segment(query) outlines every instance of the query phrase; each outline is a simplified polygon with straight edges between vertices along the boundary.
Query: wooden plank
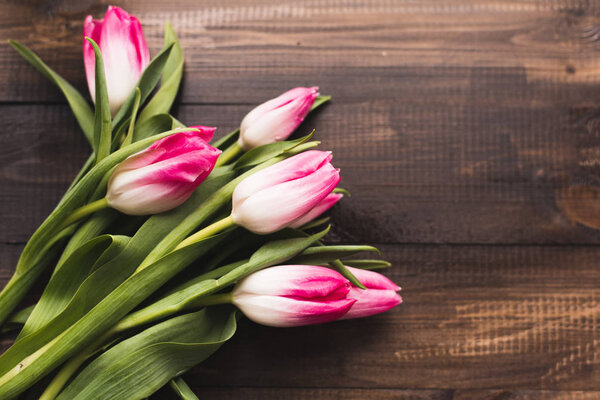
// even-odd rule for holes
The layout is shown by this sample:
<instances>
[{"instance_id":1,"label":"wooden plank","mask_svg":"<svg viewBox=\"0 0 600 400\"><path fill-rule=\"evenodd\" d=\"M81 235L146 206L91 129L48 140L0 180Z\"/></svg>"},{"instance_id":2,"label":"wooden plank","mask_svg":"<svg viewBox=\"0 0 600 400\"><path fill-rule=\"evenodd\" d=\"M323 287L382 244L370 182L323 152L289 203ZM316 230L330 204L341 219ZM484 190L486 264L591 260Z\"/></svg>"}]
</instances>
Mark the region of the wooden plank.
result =
<instances>
[{"instance_id":1,"label":"wooden plank","mask_svg":"<svg viewBox=\"0 0 600 400\"><path fill-rule=\"evenodd\" d=\"M382 100L402 99L416 105L423 99L423 91L434 90L443 98L459 100L462 93L452 91L453 86L467 79L470 68L523 69L528 84L539 86L539 93L528 91L530 97L521 99L533 103L559 100L564 104L596 103L600 74L596 66L599 52L595 27L600 21L597 5L573 0L558 0L550 3L505 1L451 2L418 1L408 2L378 0L366 2L358 0L334 0L306 3L266 1L253 2L251 6L244 1L171 2L166 11L163 2L128 1L126 8L141 18L153 55L161 45L163 22L170 19L179 35L187 55L186 80L181 97L183 103L255 103L286 87L315 83L348 101L363 102L366 88ZM81 58L81 33L83 20L89 12L100 18L106 7L100 0L83 3L74 2L47 3L42 6L27 2L4 2L0 22L0 38L15 38L30 46L78 88L86 90ZM0 101L38 101L63 102L61 96L8 46L0 46ZM454 74L438 86L431 68L440 68Z\"/></svg>"},{"instance_id":2,"label":"wooden plank","mask_svg":"<svg viewBox=\"0 0 600 400\"><path fill-rule=\"evenodd\" d=\"M296 400L313 398L323 400L360 400L364 399L383 400L392 399L397 400L597 400L600 396L600 392L588 391L544 391L524 390L520 391L506 390L449 390L441 391L394 389L330 389L308 388L244 388L203 387L194 389L199 397L208 397L215 400L225 399L230 400L264 400L285 399ZM157 398L164 399L177 399L166 387L157 394Z\"/></svg>"},{"instance_id":3,"label":"wooden plank","mask_svg":"<svg viewBox=\"0 0 600 400\"><path fill-rule=\"evenodd\" d=\"M596 391L544 391L524 390L520 391L504 390L459 390L454 392L453 400L595 400L600 398L600 392Z\"/></svg>"},{"instance_id":4,"label":"wooden plank","mask_svg":"<svg viewBox=\"0 0 600 400\"><path fill-rule=\"evenodd\" d=\"M257 326L245 320L241 321L238 334L213 357L192 371L190 379L198 386L299 387L414 388L433 389L456 388L506 388L600 390L599 295L600 270L596 267L600 249L592 247L412 246L383 246L383 254L395 264L386 273L403 287L404 304L389 313L362 320L346 321L327 325L289 329L276 329Z\"/></svg>"},{"instance_id":5,"label":"wooden plank","mask_svg":"<svg viewBox=\"0 0 600 400\"><path fill-rule=\"evenodd\" d=\"M198 389L205 387L247 387L341 389L350 387L364 389L398 389L415 388L432 390L501 388L514 390L529 389L600 390L600 270L597 266L600 250L597 246L413 246L387 245L380 249L394 267L383 272L403 287L404 304L387 313L366 319L345 321L323 325L289 329L262 327L242 319L236 336L215 355L189 373L189 380ZM15 260L16 246L4 246L2 260Z\"/></svg>"},{"instance_id":6,"label":"wooden plank","mask_svg":"<svg viewBox=\"0 0 600 400\"><path fill-rule=\"evenodd\" d=\"M525 111L519 106L479 106L472 108L461 106L438 105L423 109L417 106L403 107L393 102L349 103L340 100L329 105L302 125L298 132L308 133L315 127L323 148L334 151L334 164L342 169L342 185L353 194L334 209L334 241L386 243L600 243L600 232L575 222L600 221L594 199L579 191L568 191L572 184L580 182L591 188L598 186L593 180L597 159L597 117L578 116L570 123L562 107L542 107ZM0 234L1 242L24 242L52 209L87 156L88 148L66 106L60 105L0 105L0 125L5 127L0 136L0 217L5 227ZM186 123L218 126L218 136L231 131L252 105L180 105L174 113ZM448 132L444 126L456 126L455 130Z\"/></svg>"},{"instance_id":7,"label":"wooden plank","mask_svg":"<svg viewBox=\"0 0 600 400\"><path fill-rule=\"evenodd\" d=\"M385 389L331 389L309 388L244 388L202 387L193 389L200 398L209 398L215 400L234 400L238 399L251 400L278 400L282 399L291 400L317 399L322 400L453 400L452 391L413 390L393 389L389 390ZM155 395L157 399L167 399L176 400L170 389L165 388ZM187 382L190 386L193 382Z\"/></svg>"}]
</instances>

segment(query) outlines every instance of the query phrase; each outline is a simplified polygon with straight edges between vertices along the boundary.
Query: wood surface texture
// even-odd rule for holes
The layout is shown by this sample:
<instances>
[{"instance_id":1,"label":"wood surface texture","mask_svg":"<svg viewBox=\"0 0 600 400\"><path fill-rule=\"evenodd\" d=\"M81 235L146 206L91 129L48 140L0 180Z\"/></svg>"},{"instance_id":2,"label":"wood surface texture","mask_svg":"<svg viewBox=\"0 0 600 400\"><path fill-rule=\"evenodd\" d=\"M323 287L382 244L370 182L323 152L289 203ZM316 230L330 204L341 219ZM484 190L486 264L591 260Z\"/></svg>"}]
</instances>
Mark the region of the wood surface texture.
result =
<instances>
[{"instance_id":1,"label":"wood surface texture","mask_svg":"<svg viewBox=\"0 0 600 400\"><path fill-rule=\"evenodd\" d=\"M293 86L316 85L334 101L306 120L300 131L316 130L324 148L334 150L334 164L342 169L342 186L353 194L334 209L331 242L374 244L394 266L385 273L403 287L404 304L392 311L369 319L293 329L271 329L242 321L237 335L211 358L185 376L201 399L270 399L600 400L600 2L591 0L495 1L312 0L204 0L144 1L112 1L140 18L153 55L161 47L163 23L169 19L180 37L186 56L185 79L173 114L186 123L218 126L220 135L232 130L253 106ZM97 0L67 1L0 0L0 286L9 279L24 243L56 203L88 155L88 147L60 93L5 43L9 37L23 42L83 92L87 92L80 49L82 22L87 13L100 17L108 4ZM165 388L155 398L175 398Z\"/></svg>"}]
</instances>

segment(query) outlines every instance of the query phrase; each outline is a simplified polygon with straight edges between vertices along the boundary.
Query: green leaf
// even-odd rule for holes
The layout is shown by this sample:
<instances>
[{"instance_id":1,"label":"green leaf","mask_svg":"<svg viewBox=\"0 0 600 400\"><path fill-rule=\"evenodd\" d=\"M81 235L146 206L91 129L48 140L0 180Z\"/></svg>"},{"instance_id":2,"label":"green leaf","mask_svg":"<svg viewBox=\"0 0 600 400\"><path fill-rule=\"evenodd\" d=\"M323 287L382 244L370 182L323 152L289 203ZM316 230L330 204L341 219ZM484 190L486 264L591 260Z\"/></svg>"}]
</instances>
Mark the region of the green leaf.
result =
<instances>
[{"instance_id":1,"label":"green leaf","mask_svg":"<svg viewBox=\"0 0 600 400\"><path fill-rule=\"evenodd\" d=\"M101 52L97 44L89 37L84 38L91 44L94 49L95 55L95 94L96 98L95 105L94 128L94 138L93 147L96 157L95 162L96 164L111 153L111 115L108 95L106 83L104 66Z\"/></svg>"},{"instance_id":2,"label":"green leaf","mask_svg":"<svg viewBox=\"0 0 600 400\"><path fill-rule=\"evenodd\" d=\"M208 197L228 180L231 174L216 174L212 173L203 183L192 195L184 204L174 210L153 216L148 219L130 240L123 251L100 267L84 280L63 310L42 328L25 337L10 348L0 358L0 374L3 365L7 365L27 356L43 346L75 322L129 277L139 263L156 244L181 222L186 220L191 210L195 209L205 202Z\"/></svg>"},{"instance_id":3,"label":"green leaf","mask_svg":"<svg viewBox=\"0 0 600 400\"><path fill-rule=\"evenodd\" d=\"M311 108L311 112L313 111L327 102L331 100L331 96L326 96L328 95L322 96L324 95L319 95L315 100Z\"/></svg>"},{"instance_id":4,"label":"green leaf","mask_svg":"<svg viewBox=\"0 0 600 400\"><path fill-rule=\"evenodd\" d=\"M383 260L371 259L365 259L351 260L343 260L343 263L347 266L368 270L382 269L390 267L392 265L388 262Z\"/></svg>"},{"instance_id":5,"label":"green leaf","mask_svg":"<svg viewBox=\"0 0 600 400\"><path fill-rule=\"evenodd\" d=\"M212 145L222 150L223 150L234 144L237 140L238 139L240 130L238 128L221 138L215 141Z\"/></svg>"},{"instance_id":6,"label":"green leaf","mask_svg":"<svg viewBox=\"0 0 600 400\"><path fill-rule=\"evenodd\" d=\"M182 125L174 118L168 114L157 114L144 121L139 121L135 126L133 137L133 142L141 140L155 135L166 130L186 127Z\"/></svg>"},{"instance_id":7,"label":"green leaf","mask_svg":"<svg viewBox=\"0 0 600 400\"><path fill-rule=\"evenodd\" d=\"M136 122L136 117L140 104L140 100L141 94L140 90L136 86L135 91L135 96L131 116L129 119L129 125L128 132L121 146L126 146L132 143L133 139L133 134Z\"/></svg>"},{"instance_id":8,"label":"green leaf","mask_svg":"<svg viewBox=\"0 0 600 400\"><path fill-rule=\"evenodd\" d=\"M0 329L0 335L11 331L20 329L24 325L32 311L35 306L34 304L23 309L19 311L12 315L5 325Z\"/></svg>"},{"instance_id":9,"label":"green leaf","mask_svg":"<svg viewBox=\"0 0 600 400\"><path fill-rule=\"evenodd\" d=\"M58 397L59 400L84 400L89 399L104 400L121 400L140 399L150 395L180 373L201 362L212 354L226 341L232 337L236 329L235 311L230 307L218 307L176 317L156 325L114 346L88 365Z\"/></svg>"},{"instance_id":10,"label":"green leaf","mask_svg":"<svg viewBox=\"0 0 600 400\"><path fill-rule=\"evenodd\" d=\"M16 271L0 293L0 325L2 325L6 319L23 298L35 281L44 270L53 264L61 249L64 241L74 232L75 225L67 228L40 244L37 251L31 258L29 267L22 272Z\"/></svg>"},{"instance_id":11,"label":"green leaf","mask_svg":"<svg viewBox=\"0 0 600 400\"><path fill-rule=\"evenodd\" d=\"M267 144L250 150L243 155L235 162L234 167L236 169L245 168L256 165L293 149L307 142L312 138L314 131L308 135L298 139L290 141L284 141Z\"/></svg>"},{"instance_id":12,"label":"green leaf","mask_svg":"<svg viewBox=\"0 0 600 400\"><path fill-rule=\"evenodd\" d=\"M36 331L50 321L66 307L86 278L96 269L123 251L130 238L123 236L104 235L93 239L84 244L71 254L60 269L52 276L35 308L20 334L20 338Z\"/></svg>"},{"instance_id":13,"label":"green leaf","mask_svg":"<svg viewBox=\"0 0 600 400\"><path fill-rule=\"evenodd\" d=\"M338 187L337 187L331 192L336 193L341 193L345 195L346 196L351 197L351 195L349 191L345 189Z\"/></svg>"},{"instance_id":14,"label":"green leaf","mask_svg":"<svg viewBox=\"0 0 600 400\"><path fill-rule=\"evenodd\" d=\"M184 60L183 52L177 37L170 23L167 22L165 29L165 35L164 42L165 46L173 44L173 47L161 75L161 84L159 89L141 112L139 119L140 122L145 121L157 114L168 113L172 106L177 94L183 74Z\"/></svg>"},{"instance_id":15,"label":"green leaf","mask_svg":"<svg viewBox=\"0 0 600 400\"><path fill-rule=\"evenodd\" d=\"M2 375L0 379L0 398L10 398L17 395L45 376L71 356L91 343L105 332L136 306L166 282L207 251L213 248L227 237L227 233L222 233L174 251L140 271L132 275L75 323L58 335L52 341L34 354L28 353L29 357L18 358L14 363L14 356L23 353L11 351L21 343L28 339L31 335L16 343L0 357L0 368Z\"/></svg>"},{"instance_id":16,"label":"green leaf","mask_svg":"<svg viewBox=\"0 0 600 400\"><path fill-rule=\"evenodd\" d=\"M335 269L347 279L355 286L362 289L366 289L366 288L346 267L341 261L342 260L336 260L329 262L330 266Z\"/></svg>"},{"instance_id":17,"label":"green leaf","mask_svg":"<svg viewBox=\"0 0 600 400\"><path fill-rule=\"evenodd\" d=\"M182 130L173 130L135 143L111 154L95 166L80 180L78 184L69 191L50 215L34 233L26 245L18 262L15 273L5 288L0 293L0 326L23 297L27 291L52 260L47 259L44 252L49 243L55 242L59 236L57 230L64 219L68 217L74 210L83 205L89 196L97 187L106 173L117 164L129 156L145 148L158 139ZM76 229L73 227L70 234Z\"/></svg>"},{"instance_id":18,"label":"green leaf","mask_svg":"<svg viewBox=\"0 0 600 400\"><path fill-rule=\"evenodd\" d=\"M94 115L88 103L82 95L71 85L41 60L35 53L25 46L18 42L13 40L9 40L9 44L35 68L61 90L67 101L85 136L90 143L93 144L94 128Z\"/></svg>"},{"instance_id":19,"label":"green leaf","mask_svg":"<svg viewBox=\"0 0 600 400\"><path fill-rule=\"evenodd\" d=\"M339 259L329 262L330 267L337 270L343 276L347 279L355 286L362 289L366 289L364 285L346 268L342 262ZM298 230L293 230L297 233L303 235L307 235L306 233ZM316 244L319 246L326 246L320 241ZM379 252L376 248L372 248L376 251Z\"/></svg>"},{"instance_id":20,"label":"green leaf","mask_svg":"<svg viewBox=\"0 0 600 400\"><path fill-rule=\"evenodd\" d=\"M198 398L187 384L182 377L176 377L169 382L170 386L175 392L182 400L199 400Z\"/></svg>"},{"instance_id":21,"label":"green leaf","mask_svg":"<svg viewBox=\"0 0 600 400\"><path fill-rule=\"evenodd\" d=\"M140 104L143 104L154 89L160 79L161 74L173 47L174 43L172 43L163 48L160 53L155 56L144 71L141 76L137 86L140 91ZM135 91L133 91L121 107L115 116L113 122L113 129L118 130L122 124L126 123L128 118L130 118L135 100Z\"/></svg>"},{"instance_id":22,"label":"green leaf","mask_svg":"<svg viewBox=\"0 0 600 400\"><path fill-rule=\"evenodd\" d=\"M317 246L308 248L289 262L290 264L311 265L321 265L339 259L350 256L363 251L371 251L378 252L377 248L365 245L339 245L335 246Z\"/></svg>"},{"instance_id":23,"label":"green leaf","mask_svg":"<svg viewBox=\"0 0 600 400\"><path fill-rule=\"evenodd\" d=\"M327 216L327 217L320 218L309 222L299 228L300 230L305 231L325 224L329 222L331 218Z\"/></svg>"}]
</instances>

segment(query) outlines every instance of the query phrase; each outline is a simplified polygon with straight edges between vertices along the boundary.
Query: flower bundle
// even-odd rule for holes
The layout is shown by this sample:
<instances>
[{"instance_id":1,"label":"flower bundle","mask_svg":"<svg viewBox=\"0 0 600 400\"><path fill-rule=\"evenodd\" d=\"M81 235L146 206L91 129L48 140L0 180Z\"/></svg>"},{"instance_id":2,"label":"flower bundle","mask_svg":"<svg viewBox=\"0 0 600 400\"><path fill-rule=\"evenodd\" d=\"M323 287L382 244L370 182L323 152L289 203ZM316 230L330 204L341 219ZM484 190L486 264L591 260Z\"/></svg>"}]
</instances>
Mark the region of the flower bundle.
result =
<instances>
[{"instance_id":1,"label":"flower bundle","mask_svg":"<svg viewBox=\"0 0 600 400\"><path fill-rule=\"evenodd\" d=\"M14 274L0 294L0 324L21 330L14 344L0 358L0 399L11 399L25 392L40 399L143 399L169 383L182 398L194 398L179 375L206 359L234 334L239 312L260 325L291 327L368 316L388 310L401 302L398 286L372 269L390 266L385 261L351 258L357 253L377 250L370 246L325 245L321 240L329 232L322 214L343 198L345 191L337 187L341 172L332 165L332 153L318 150L311 134L296 140L287 140L310 112L329 100L314 87L293 89L252 109L241 122L240 129L212 142L215 127L185 126L169 113L179 87L183 71L183 52L171 26L166 24L164 48L151 60L139 20L117 7L109 7L104 20L85 19L83 46L85 71L94 108L81 94L26 47L11 40L12 46L62 91L92 149L92 154L51 214L31 237L20 257ZM37 304L13 313L26 293L45 270L54 271Z\"/></svg>"}]
</instances>

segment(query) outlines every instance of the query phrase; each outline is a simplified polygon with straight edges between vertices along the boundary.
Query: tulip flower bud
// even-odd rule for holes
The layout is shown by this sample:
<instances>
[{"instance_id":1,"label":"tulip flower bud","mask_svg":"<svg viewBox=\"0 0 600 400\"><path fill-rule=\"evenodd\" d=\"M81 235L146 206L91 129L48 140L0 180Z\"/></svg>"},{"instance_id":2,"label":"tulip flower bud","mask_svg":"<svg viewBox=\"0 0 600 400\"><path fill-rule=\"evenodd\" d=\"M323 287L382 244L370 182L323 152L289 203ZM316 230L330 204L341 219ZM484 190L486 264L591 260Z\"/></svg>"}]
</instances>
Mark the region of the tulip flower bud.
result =
<instances>
[{"instance_id":1,"label":"tulip flower bud","mask_svg":"<svg viewBox=\"0 0 600 400\"><path fill-rule=\"evenodd\" d=\"M310 211L326 197L336 186L340 179L339 171L330 164L331 153L313 150L301 153L262 170L243 180L234 190L232 201L232 218L235 223L255 233L265 234L277 231L289 225Z\"/></svg>"},{"instance_id":2,"label":"tulip flower bud","mask_svg":"<svg viewBox=\"0 0 600 400\"><path fill-rule=\"evenodd\" d=\"M200 130L200 132L194 131L177 133L159 140L146 149L127 158L116 167L109 180L106 198L110 206L126 214L133 215L144 215L160 213L174 208L186 201L195 189L210 174L221 151L209 145L207 141L211 139L216 128L202 127L192 127Z\"/></svg>"},{"instance_id":3,"label":"tulip flower bud","mask_svg":"<svg viewBox=\"0 0 600 400\"><path fill-rule=\"evenodd\" d=\"M340 273L324 267L301 265L286 265L268 268L255 273L247 277L238 283L233 291L233 303L251 320L263 325L278 327L289 327L323 323L333 321L345 314L357 300L346 298L350 288L350 283Z\"/></svg>"},{"instance_id":4,"label":"tulip flower bud","mask_svg":"<svg viewBox=\"0 0 600 400\"><path fill-rule=\"evenodd\" d=\"M149 53L142 30L141 25L137 18L129 14L119 7L109 6L103 20L94 20L90 14L84 21L83 34L84 38L83 45L84 62L87 80L91 96L95 102L95 56L93 47L84 37L89 37L97 43L100 49L104 63L107 88L111 112L114 115L132 92L144 70L150 62Z\"/></svg>"},{"instance_id":5,"label":"tulip flower bud","mask_svg":"<svg viewBox=\"0 0 600 400\"><path fill-rule=\"evenodd\" d=\"M354 276L367 288L363 290L352 286L347 296L357 300L346 314L339 319L347 319L365 317L384 312L394 307L402 302L402 297L396 292L400 291L400 287L384 276L376 272L349 267L347 267Z\"/></svg>"},{"instance_id":6,"label":"tulip flower bud","mask_svg":"<svg viewBox=\"0 0 600 400\"><path fill-rule=\"evenodd\" d=\"M289 226L292 228L299 228L315 219L335 205L344 195L340 193L330 193L306 214L292 222Z\"/></svg>"},{"instance_id":7,"label":"tulip flower bud","mask_svg":"<svg viewBox=\"0 0 600 400\"><path fill-rule=\"evenodd\" d=\"M290 135L299 125L310 111L313 104L318 95L318 87L304 88L306 87L299 87L290 90L277 97L262 104L255 108L246 115L241 123L238 144L244 151L266 144L287 139Z\"/></svg>"}]
</instances>

